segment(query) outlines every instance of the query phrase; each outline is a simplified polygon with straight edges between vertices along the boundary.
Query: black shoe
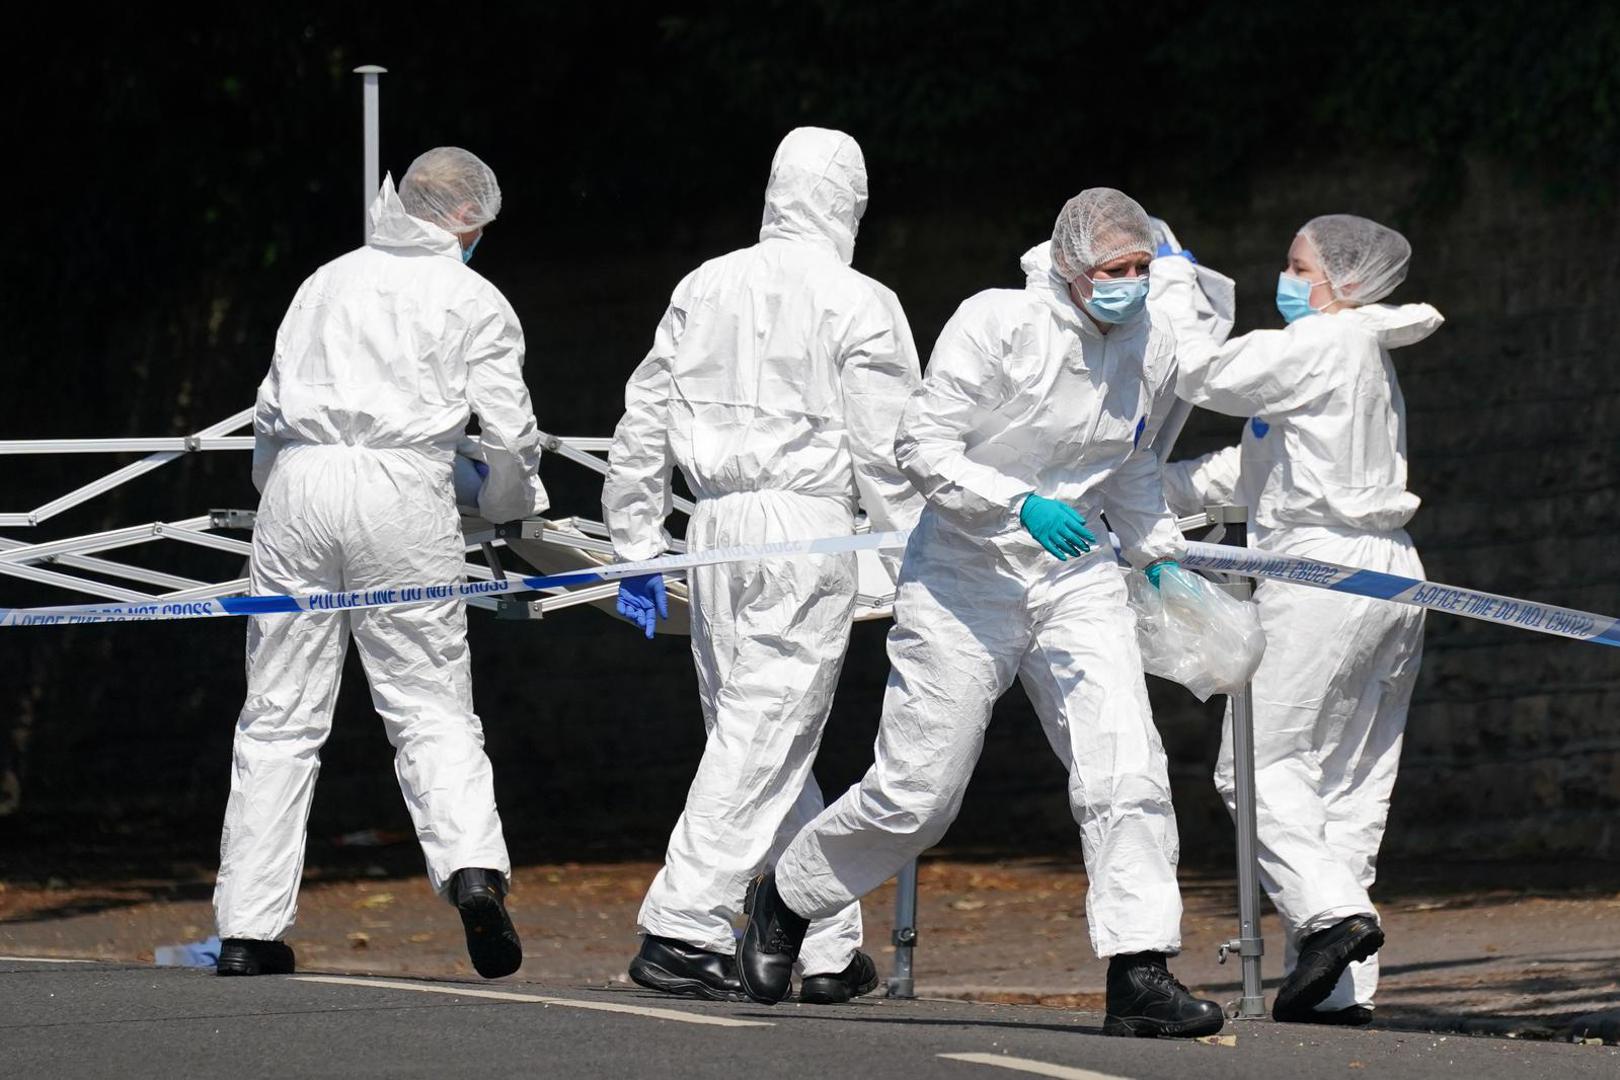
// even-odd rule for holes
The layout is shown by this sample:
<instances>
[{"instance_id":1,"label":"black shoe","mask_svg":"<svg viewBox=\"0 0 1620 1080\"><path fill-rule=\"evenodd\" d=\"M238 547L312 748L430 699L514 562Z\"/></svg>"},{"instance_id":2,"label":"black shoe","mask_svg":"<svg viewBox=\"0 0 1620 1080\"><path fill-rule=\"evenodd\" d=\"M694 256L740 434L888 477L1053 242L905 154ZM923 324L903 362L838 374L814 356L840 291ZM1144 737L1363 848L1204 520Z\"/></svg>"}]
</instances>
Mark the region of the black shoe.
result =
<instances>
[{"instance_id":1,"label":"black shoe","mask_svg":"<svg viewBox=\"0 0 1620 1080\"><path fill-rule=\"evenodd\" d=\"M478 868L465 868L454 872L447 891L463 922L469 956L477 973L488 980L513 974L522 964L521 943L504 905L505 885L503 876L497 871Z\"/></svg>"},{"instance_id":2,"label":"black shoe","mask_svg":"<svg viewBox=\"0 0 1620 1080\"><path fill-rule=\"evenodd\" d=\"M745 994L759 1004L773 1005L787 998L790 989L792 972L810 921L792 911L781 899L775 887L774 873L767 873L751 882L744 907L749 917L738 951L737 972Z\"/></svg>"},{"instance_id":3,"label":"black shoe","mask_svg":"<svg viewBox=\"0 0 1620 1080\"><path fill-rule=\"evenodd\" d=\"M742 987L737 977L735 957L699 948L679 940L650 934L645 936L640 950L629 966L630 977L637 985L669 994L688 995L710 1000L743 1000Z\"/></svg>"},{"instance_id":4,"label":"black shoe","mask_svg":"<svg viewBox=\"0 0 1620 1080\"><path fill-rule=\"evenodd\" d=\"M1306 937L1300 946L1298 962L1279 989L1273 1008L1273 1019L1282 1022L1308 1022L1315 1006L1327 998L1350 963L1364 960L1376 953L1384 942L1384 934L1372 916L1358 915L1345 919L1328 928Z\"/></svg>"},{"instance_id":5,"label":"black shoe","mask_svg":"<svg viewBox=\"0 0 1620 1080\"><path fill-rule=\"evenodd\" d=\"M255 976L263 974L292 974L296 968L293 950L283 942L236 938L227 938L222 941L215 974L222 976Z\"/></svg>"},{"instance_id":6,"label":"black shoe","mask_svg":"<svg viewBox=\"0 0 1620 1080\"><path fill-rule=\"evenodd\" d=\"M846 968L836 973L804 976L798 997L802 1003L819 1004L843 1003L870 992L877 987L879 979L874 962L869 955L857 950Z\"/></svg>"},{"instance_id":7,"label":"black shoe","mask_svg":"<svg viewBox=\"0 0 1620 1080\"><path fill-rule=\"evenodd\" d=\"M1137 953L1111 957L1107 978L1104 1035L1147 1037L1199 1037L1218 1033L1224 1025L1223 1013L1217 1002L1196 998L1168 972L1164 953Z\"/></svg>"},{"instance_id":8,"label":"black shoe","mask_svg":"<svg viewBox=\"0 0 1620 1080\"><path fill-rule=\"evenodd\" d=\"M1373 1016L1373 1010L1367 1006L1356 1005L1336 1010L1310 1010L1297 1017L1293 1022L1324 1025L1361 1027L1371 1023Z\"/></svg>"}]
</instances>

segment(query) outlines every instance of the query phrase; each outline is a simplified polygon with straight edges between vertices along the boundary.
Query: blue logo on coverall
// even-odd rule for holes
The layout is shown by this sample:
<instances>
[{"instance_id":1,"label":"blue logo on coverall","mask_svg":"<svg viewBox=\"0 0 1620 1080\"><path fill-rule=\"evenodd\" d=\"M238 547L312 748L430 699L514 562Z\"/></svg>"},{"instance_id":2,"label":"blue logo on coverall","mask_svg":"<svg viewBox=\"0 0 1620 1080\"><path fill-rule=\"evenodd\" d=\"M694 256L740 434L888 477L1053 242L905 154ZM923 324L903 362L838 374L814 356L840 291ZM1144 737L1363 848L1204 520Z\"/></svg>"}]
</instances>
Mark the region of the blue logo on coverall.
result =
<instances>
[{"instance_id":1,"label":"blue logo on coverall","mask_svg":"<svg viewBox=\"0 0 1620 1080\"><path fill-rule=\"evenodd\" d=\"M1140 439L1145 430L1145 416L1141 418L1136 426L1133 438L1133 449L1139 446Z\"/></svg>"},{"instance_id":2,"label":"blue logo on coverall","mask_svg":"<svg viewBox=\"0 0 1620 1080\"><path fill-rule=\"evenodd\" d=\"M1251 428L1256 437L1261 439L1265 438L1270 429L1270 425L1257 416L1251 419Z\"/></svg>"}]
</instances>

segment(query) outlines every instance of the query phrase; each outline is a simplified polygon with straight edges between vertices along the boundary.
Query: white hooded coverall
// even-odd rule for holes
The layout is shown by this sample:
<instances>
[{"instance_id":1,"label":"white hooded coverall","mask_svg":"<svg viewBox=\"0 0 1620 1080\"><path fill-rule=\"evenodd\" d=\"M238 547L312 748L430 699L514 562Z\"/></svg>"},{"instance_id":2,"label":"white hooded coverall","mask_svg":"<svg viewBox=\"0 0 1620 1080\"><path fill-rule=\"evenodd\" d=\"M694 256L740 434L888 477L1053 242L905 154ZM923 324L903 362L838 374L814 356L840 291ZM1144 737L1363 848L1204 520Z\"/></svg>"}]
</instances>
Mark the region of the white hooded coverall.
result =
<instances>
[{"instance_id":1,"label":"white hooded coverall","mask_svg":"<svg viewBox=\"0 0 1620 1080\"><path fill-rule=\"evenodd\" d=\"M1423 341L1444 321L1431 305L1370 305L1302 318L1280 330L1256 330L1218 347L1190 321L1192 268L1179 258L1156 259L1151 273L1163 292L1157 310L1170 317L1178 336L1178 394L1195 405L1247 419L1240 445L1164 468L1168 501L1177 512L1192 513L1213 502L1251 507L1250 547L1422 579L1423 567L1404 528L1420 501L1406 489L1406 417L1390 350ZM1253 681L1257 803L1262 881L1287 926L1289 969L1302 938L1356 914L1377 915L1369 897L1398 763L1408 708L1421 659L1423 612L1413 607L1282 583L1262 582L1255 593L1268 648ZM1371 1005L1379 971L1377 956L1351 966L1319 1011ZM1215 778L1229 809L1234 807L1230 711Z\"/></svg>"},{"instance_id":2,"label":"white hooded coverall","mask_svg":"<svg viewBox=\"0 0 1620 1080\"><path fill-rule=\"evenodd\" d=\"M368 244L318 269L299 289L278 331L272 365L257 394L253 480L262 493L253 540L252 592L285 594L463 580L464 544L451 485L451 458L472 411L479 416L489 477L480 497L481 514L492 521L512 520L544 509L537 426L522 376L523 336L517 317L499 291L461 261L459 239L439 226L407 215L389 178L371 207ZM305 826L349 638L353 634L395 755L396 772L436 891L461 867L510 871L479 720L473 709L464 604L447 601L403 608L252 616L247 627L247 694L234 741L234 768L223 833L215 907L220 936L278 940L294 920L305 847Z\"/></svg>"},{"instance_id":3,"label":"white hooded coverall","mask_svg":"<svg viewBox=\"0 0 1620 1080\"><path fill-rule=\"evenodd\" d=\"M648 355L629 380L603 491L604 515L620 559L646 559L666 550L671 466L678 463L697 501L686 537L690 550L851 534L858 504L878 531L910 528L922 503L894 463L894 436L902 408L921 377L908 323L894 293L848 266L868 186L859 146L848 135L821 129L798 129L784 138L773 161L759 243L706 262L677 285ZM830 709L851 626L856 589L855 558L839 556L702 567L692 571L692 645L707 741L687 802L637 920L641 931L728 955L735 952L733 919L740 913L747 883L824 804L811 768ZM859 904L845 903L812 925L799 961L806 975L842 972L862 939Z\"/></svg>"},{"instance_id":4,"label":"white hooded coverall","mask_svg":"<svg viewBox=\"0 0 1620 1080\"><path fill-rule=\"evenodd\" d=\"M1183 553L1183 541L1164 503L1158 458L1148 449L1174 396L1173 339L1143 312L1103 333L1073 304L1044 243L1024 255L1025 289L985 291L964 302L940 334L923 387L907 405L897 441L899 464L928 501L905 555L887 650L892 664L872 769L793 840L777 865L777 888L790 909L814 918L869 892L942 837L959 809L997 699L1019 678L1068 776L1071 809L1080 828L1090 886L1086 903L1092 942L1099 955L1179 950L1181 903L1175 873L1179 849L1164 751L1151 716L1123 574L1106 542L1087 556L1061 561L1048 554L1020 524L1020 506L1030 492L1071 504L1101 537L1103 512L1136 566Z\"/></svg>"}]
</instances>

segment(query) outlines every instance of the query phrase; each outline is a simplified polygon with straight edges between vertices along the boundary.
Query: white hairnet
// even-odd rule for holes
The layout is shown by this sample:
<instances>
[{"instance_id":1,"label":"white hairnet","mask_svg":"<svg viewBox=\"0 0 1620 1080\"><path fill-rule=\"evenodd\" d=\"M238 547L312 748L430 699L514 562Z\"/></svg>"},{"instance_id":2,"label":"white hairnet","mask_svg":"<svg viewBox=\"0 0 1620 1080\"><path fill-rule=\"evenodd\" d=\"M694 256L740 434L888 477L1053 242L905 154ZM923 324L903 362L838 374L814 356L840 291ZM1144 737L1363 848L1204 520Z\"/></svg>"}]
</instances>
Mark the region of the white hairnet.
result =
<instances>
[{"instance_id":1,"label":"white hairnet","mask_svg":"<svg viewBox=\"0 0 1620 1080\"><path fill-rule=\"evenodd\" d=\"M1051 243L1054 266L1061 277L1069 281L1123 255L1138 251L1152 254L1156 247L1153 228L1146 212L1135 200L1113 188L1089 188L1069 200L1058 215Z\"/></svg>"},{"instance_id":2,"label":"white hairnet","mask_svg":"<svg viewBox=\"0 0 1620 1080\"><path fill-rule=\"evenodd\" d=\"M1412 247L1402 234L1366 218L1347 214L1333 214L1313 218L1299 232L1315 249L1336 299L1359 305L1377 302L1387 296L1406 278Z\"/></svg>"},{"instance_id":3,"label":"white hairnet","mask_svg":"<svg viewBox=\"0 0 1620 1080\"><path fill-rule=\"evenodd\" d=\"M457 147L438 147L425 152L412 162L399 186L398 196L409 214L437 225L453 233L467 233L496 219L501 206L501 193L494 172L474 154Z\"/></svg>"}]
</instances>

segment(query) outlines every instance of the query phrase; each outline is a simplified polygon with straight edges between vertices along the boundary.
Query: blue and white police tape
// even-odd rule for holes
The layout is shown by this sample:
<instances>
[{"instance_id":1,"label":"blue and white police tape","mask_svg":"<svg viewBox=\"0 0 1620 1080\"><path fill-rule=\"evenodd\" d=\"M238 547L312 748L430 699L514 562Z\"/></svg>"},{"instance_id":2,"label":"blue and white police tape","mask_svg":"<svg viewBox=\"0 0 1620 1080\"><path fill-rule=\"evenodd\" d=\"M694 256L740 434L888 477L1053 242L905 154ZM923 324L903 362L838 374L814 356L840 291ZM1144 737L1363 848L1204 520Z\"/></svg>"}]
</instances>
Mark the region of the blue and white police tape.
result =
<instances>
[{"instance_id":1,"label":"blue and white police tape","mask_svg":"<svg viewBox=\"0 0 1620 1080\"><path fill-rule=\"evenodd\" d=\"M1620 618L1537 603L1499 595L1282 554L1189 541L1187 554L1180 562L1188 568L1254 577L1407 604L1498 624L1620 648Z\"/></svg>"},{"instance_id":2,"label":"blue and white police tape","mask_svg":"<svg viewBox=\"0 0 1620 1080\"><path fill-rule=\"evenodd\" d=\"M678 572L694 567L748 561L904 548L909 533L902 531L711 549L635 562L617 563L566 574L446 583L410 583L357 591L295 595L257 595L186 600L157 597L145 602L14 609L0 609L0 627L97 624L118 622L159 621L304 612L309 613L410 606L443 601L601 583L637 575Z\"/></svg>"}]
</instances>

